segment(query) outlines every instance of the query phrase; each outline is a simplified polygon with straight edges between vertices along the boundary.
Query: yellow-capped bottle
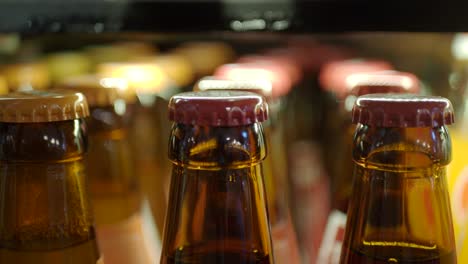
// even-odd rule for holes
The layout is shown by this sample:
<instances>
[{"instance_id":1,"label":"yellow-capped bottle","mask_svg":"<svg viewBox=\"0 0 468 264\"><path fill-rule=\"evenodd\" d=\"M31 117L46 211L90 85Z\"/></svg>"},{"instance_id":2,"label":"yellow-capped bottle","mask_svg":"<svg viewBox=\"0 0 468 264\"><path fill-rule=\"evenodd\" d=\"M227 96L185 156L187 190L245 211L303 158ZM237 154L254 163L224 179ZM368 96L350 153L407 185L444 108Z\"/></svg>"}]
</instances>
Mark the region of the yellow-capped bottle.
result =
<instances>
[{"instance_id":1,"label":"yellow-capped bottle","mask_svg":"<svg viewBox=\"0 0 468 264\"><path fill-rule=\"evenodd\" d=\"M135 93L125 92L126 80L114 78L102 79L95 76L80 76L66 81L60 86L69 89L82 92L88 100L90 107L90 116L87 120L89 131L89 139L90 147L86 161L88 173L90 180L91 194L96 220L96 228L98 236L98 243L107 264L142 264L157 263L160 252L160 242L149 204L143 198L140 187L139 178L135 171L129 135L129 131L135 99Z\"/></svg>"},{"instance_id":2,"label":"yellow-capped bottle","mask_svg":"<svg viewBox=\"0 0 468 264\"><path fill-rule=\"evenodd\" d=\"M271 237L268 221L261 163L266 155L265 139L261 122L267 120L268 108L262 97L253 93L234 91L208 91L178 94L172 97L169 104L170 119L174 122L169 142L169 157L173 164L168 211L166 217L161 264L205 263L228 264L273 263L271 244Z\"/></svg>"},{"instance_id":3,"label":"yellow-capped bottle","mask_svg":"<svg viewBox=\"0 0 468 264\"><path fill-rule=\"evenodd\" d=\"M163 229L169 189L171 164L167 157L167 138L170 132L170 123L167 119L167 104L170 97L180 92L179 81L186 82L192 79L190 64L182 56L160 55L156 56L142 56L133 62L124 62L102 63L97 66L98 73L101 78L120 79L126 80L130 89L137 94L138 99L130 133L137 173L141 181L142 191L150 203L155 220L159 230Z\"/></svg>"},{"instance_id":4,"label":"yellow-capped bottle","mask_svg":"<svg viewBox=\"0 0 468 264\"><path fill-rule=\"evenodd\" d=\"M0 263L31 264L103 264L97 245L92 210L88 193L88 184L83 162L84 155L87 149L87 130L84 118L89 115L88 106L83 94L59 90L47 92L17 92L0 97L0 249Z\"/></svg>"},{"instance_id":5,"label":"yellow-capped bottle","mask_svg":"<svg viewBox=\"0 0 468 264\"><path fill-rule=\"evenodd\" d=\"M442 97L395 94L374 94L359 97L354 106L352 116L353 123L357 124L353 145L354 175L353 186L340 262L341 264L363 263L448 264L457 263L449 196L446 178L446 167L451 159L451 142L447 127L454 122L454 115L450 101Z\"/></svg>"}]
</instances>

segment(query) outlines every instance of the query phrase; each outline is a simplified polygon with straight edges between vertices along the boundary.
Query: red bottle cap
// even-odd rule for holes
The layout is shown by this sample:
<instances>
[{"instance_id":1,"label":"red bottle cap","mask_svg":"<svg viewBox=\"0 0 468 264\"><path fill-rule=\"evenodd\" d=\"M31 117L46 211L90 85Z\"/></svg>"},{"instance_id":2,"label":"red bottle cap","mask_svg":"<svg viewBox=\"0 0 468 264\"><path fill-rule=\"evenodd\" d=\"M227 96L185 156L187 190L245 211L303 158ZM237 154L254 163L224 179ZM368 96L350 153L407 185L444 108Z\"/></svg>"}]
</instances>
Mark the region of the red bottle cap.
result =
<instances>
[{"instance_id":1,"label":"red bottle cap","mask_svg":"<svg viewBox=\"0 0 468 264\"><path fill-rule=\"evenodd\" d=\"M345 60L341 61L336 61L325 64L320 73L319 80L322 87L331 92L335 94L337 97L342 99L345 98L348 93L348 85L347 80L350 75L358 73L366 73L378 71L392 70L392 66L388 62L376 60Z\"/></svg>"},{"instance_id":2,"label":"red bottle cap","mask_svg":"<svg viewBox=\"0 0 468 264\"><path fill-rule=\"evenodd\" d=\"M239 81L269 81L272 86L272 97L279 97L287 94L292 89L293 81L287 70L279 64L275 63L259 62L250 62L248 63L226 64L218 68L215 72L214 76Z\"/></svg>"},{"instance_id":3,"label":"red bottle cap","mask_svg":"<svg viewBox=\"0 0 468 264\"><path fill-rule=\"evenodd\" d=\"M371 126L384 127L437 127L454 123L454 112L450 101L446 98L435 96L425 96L410 94L369 94L358 98L353 108L352 115L352 122Z\"/></svg>"},{"instance_id":4,"label":"red bottle cap","mask_svg":"<svg viewBox=\"0 0 468 264\"><path fill-rule=\"evenodd\" d=\"M238 91L251 92L263 96L267 101L271 100L272 90L271 83L267 81L257 81L253 80L239 81L216 77L211 76L207 76L199 80L195 85L193 91L198 91L221 90Z\"/></svg>"},{"instance_id":5,"label":"red bottle cap","mask_svg":"<svg viewBox=\"0 0 468 264\"><path fill-rule=\"evenodd\" d=\"M381 71L379 72L351 74L346 80L348 87L349 94L359 96L367 94L380 93L409 93L418 94L420 91L419 79L414 75L406 72L392 71Z\"/></svg>"},{"instance_id":6,"label":"red bottle cap","mask_svg":"<svg viewBox=\"0 0 468 264\"><path fill-rule=\"evenodd\" d=\"M211 126L219 127L224 126L232 127L233 126L242 126L260 122L266 121L268 117L268 106L262 96L249 92L232 91L212 91L189 92L177 94L170 99L169 106L169 119L174 122L192 125Z\"/></svg>"},{"instance_id":7,"label":"red bottle cap","mask_svg":"<svg viewBox=\"0 0 468 264\"><path fill-rule=\"evenodd\" d=\"M240 63L260 63L273 65L277 65L277 67L283 68L287 72L290 77L293 84L298 83L302 78L302 72L300 66L293 58L286 56L277 56L272 54L270 55L246 55L239 58L238 61Z\"/></svg>"}]
</instances>

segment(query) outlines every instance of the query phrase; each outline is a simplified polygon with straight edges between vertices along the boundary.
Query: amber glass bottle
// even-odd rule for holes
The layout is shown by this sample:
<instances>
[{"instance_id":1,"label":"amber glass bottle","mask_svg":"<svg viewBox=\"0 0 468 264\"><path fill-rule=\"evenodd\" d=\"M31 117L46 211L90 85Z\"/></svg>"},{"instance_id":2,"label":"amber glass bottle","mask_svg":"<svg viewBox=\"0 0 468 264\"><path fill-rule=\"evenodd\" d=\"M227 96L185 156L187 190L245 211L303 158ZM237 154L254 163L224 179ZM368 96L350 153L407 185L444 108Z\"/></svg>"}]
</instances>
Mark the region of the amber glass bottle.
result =
<instances>
[{"instance_id":1,"label":"amber glass bottle","mask_svg":"<svg viewBox=\"0 0 468 264\"><path fill-rule=\"evenodd\" d=\"M384 93L404 93L419 94L419 81L413 74L395 71L376 71L378 72L349 74L347 77L348 83L346 86L346 93L340 97L340 106L338 112L341 118L342 135L335 144L342 147L341 151L337 151L336 155L336 159L342 162L341 166L337 166L336 171L337 173L334 179L334 191L332 194L332 208L340 211L346 213L351 193L352 181L352 175L349 174L353 171L352 150L352 143L353 135L355 131L356 125L351 123L351 114L352 108L358 96L369 94Z\"/></svg>"},{"instance_id":2,"label":"amber glass bottle","mask_svg":"<svg viewBox=\"0 0 468 264\"><path fill-rule=\"evenodd\" d=\"M267 119L267 106L262 97L248 92L206 91L207 92L184 93L172 97L169 104L170 119L174 121L169 143L169 157L173 163L170 197L166 222L161 260L161 264L210 263L225 264L272 263L271 238L268 222L261 164L266 155L265 139L261 122Z\"/></svg>"},{"instance_id":3,"label":"amber glass bottle","mask_svg":"<svg viewBox=\"0 0 468 264\"><path fill-rule=\"evenodd\" d=\"M272 86L270 82L258 80L242 81L236 81L212 77L208 77L199 81L195 88L202 91L211 90L246 91L252 92L262 96L266 99L270 108L270 117L264 127L267 144L269 147L269 153L262 164L265 178L266 197L269 210L269 219L271 230L274 256L276 262L281 263L299 264L300 260L298 245L291 218L291 214L289 209L288 180L287 175L286 154L281 124L279 118L280 97L272 97Z\"/></svg>"},{"instance_id":4,"label":"amber glass bottle","mask_svg":"<svg viewBox=\"0 0 468 264\"><path fill-rule=\"evenodd\" d=\"M456 256L449 197L446 179L446 168L451 158L451 141L446 126L453 123L453 108L446 98L395 94L375 94L359 97L353 109L353 123L357 123L353 146L353 159L355 163L353 189L348 211L348 216L340 263L397 263L414 264L457 263Z\"/></svg>"},{"instance_id":5,"label":"amber glass bottle","mask_svg":"<svg viewBox=\"0 0 468 264\"><path fill-rule=\"evenodd\" d=\"M101 263L99 252L96 245L93 218L88 195L87 180L83 164L83 157L87 148L86 126L83 118L89 115L88 105L82 94L63 91L51 91L49 92L17 92L0 97L0 263L31 264L92 264Z\"/></svg>"},{"instance_id":6,"label":"amber glass bottle","mask_svg":"<svg viewBox=\"0 0 468 264\"><path fill-rule=\"evenodd\" d=\"M351 188L353 163L351 156L351 141L356 126L351 123L350 114L354 102L359 94L383 92L390 92L396 90L403 92L404 88L399 83L398 77L387 84L390 78L382 71L387 71L392 68L387 62L374 60L340 60L325 64L320 73L319 79L325 94L322 93L324 114L323 124L321 135L326 170L330 178L330 201L331 209L327 214L326 226L318 249L317 263L330 264L338 264L343 238L343 234L346 222L346 214ZM376 72L380 74L368 75ZM381 81L384 75L385 80Z\"/></svg>"},{"instance_id":7,"label":"amber glass bottle","mask_svg":"<svg viewBox=\"0 0 468 264\"><path fill-rule=\"evenodd\" d=\"M133 104L135 100L134 93L123 93L126 82L122 79L100 79L94 76L82 76L66 80L61 86L82 92L88 100L90 107L90 117L87 121L89 129L89 137L90 147L86 162L88 173L90 180L91 193L96 219L98 242L107 264L124 264L133 263L138 264L155 263L159 257L160 251L160 246L150 207L143 199L140 190L139 179L135 171L129 136L129 130Z\"/></svg>"},{"instance_id":8,"label":"amber glass bottle","mask_svg":"<svg viewBox=\"0 0 468 264\"><path fill-rule=\"evenodd\" d=\"M135 162L135 169L140 181L142 194L149 203L158 229L162 233L167 202L167 197L170 174L170 163L167 158L167 139L169 132L170 126L163 127L162 122L162 114L160 110L164 107L164 120L167 124L167 100L164 100L161 96L168 87L172 87L174 83L169 77L164 68L152 61L145 61L143 62L134 62L104 63L97 66L98 73L102 78L119 79L125 80L128 84L128 88L135 92L139 100L135 105L132 123L129 130L129 135L133 153L133 158Z\"/></svg>"}]
</instances>

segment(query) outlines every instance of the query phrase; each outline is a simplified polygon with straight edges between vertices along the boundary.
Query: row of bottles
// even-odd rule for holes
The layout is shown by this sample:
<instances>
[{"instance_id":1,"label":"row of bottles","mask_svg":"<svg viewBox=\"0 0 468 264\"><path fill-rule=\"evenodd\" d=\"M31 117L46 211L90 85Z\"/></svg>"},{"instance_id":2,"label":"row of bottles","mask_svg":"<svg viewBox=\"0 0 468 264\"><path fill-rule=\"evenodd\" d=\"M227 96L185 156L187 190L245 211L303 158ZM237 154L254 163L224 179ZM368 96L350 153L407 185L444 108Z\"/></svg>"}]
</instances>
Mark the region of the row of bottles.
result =
<instances>
[{"instance_id":1,"label":"row of bottles","mask_svg":"<svg viewBox=\"0 0 468 264\"><path fill-rule=\"evenodd\" d=\"M463 199L463 184L454 183L450 139L446 126L454 122L450 102L440 97L415 96L428 90L414 74L396 71L388 61L357 59L353 51L315 43L292 44L284 48L270 49L258 54L241 56L232 64L223 64L233 59L233 53L218 43L210 47L221 55L211 59L212 52L195 52L202 43L183 45L167 54L144 54L129 62L107 60L93 65L93 74L68 76L53 83L57 90L10 93L0 98L6 109L0 122L10 126L56 125L63 120L80 123L82 145L77 158L80 167L55 175L51 164L68 164L69 157L45 162L33 145L36 154L26 166L44 166L48 178L82 177L80 204L89 211L79 214L89 220L89 246L94 250L93 261L63 260L58 263L168 263L456 263L456 251L462 264L463 228L468 224L453 205ZM15 252L42 252L66 252L72 244L59 241L45 243L50 237L39 237L1 246ZM16 112L27 97L46 113L47 121L34 112ZM65 149L68 145L54 135L39 135L50 147ZM63 192L56 200L66 200L69 190L52 190L47 182L43 187L50 196ZM33 215L21 221L47 221L56 210L48 208L46 217ZM459 131L457 124L454 135L454 149L463 152ZM29 136L21 133L4 138L24 143ZM76 126L68 137L60 128L54 132L70 138L79 134ZM56 101L62 97L79 98L80 103ZM84 115L70 113L70 105L79 106ZM24 198L40 201L32 190ZM31 244L38 243L43 246L31 251ZM453 163L463 166L458 154ZM454 214L455 237L453 232L451 206ZM6 80L4 86L16 91ZM313 56L304 56L304 52L313 52ZM22 158L11 163L25 163ZM179 93L193 88L195 92ZM20 206L35 207L26 202ZM28 259L20 263L33 263Z\"/></svg>"}]
</instances>

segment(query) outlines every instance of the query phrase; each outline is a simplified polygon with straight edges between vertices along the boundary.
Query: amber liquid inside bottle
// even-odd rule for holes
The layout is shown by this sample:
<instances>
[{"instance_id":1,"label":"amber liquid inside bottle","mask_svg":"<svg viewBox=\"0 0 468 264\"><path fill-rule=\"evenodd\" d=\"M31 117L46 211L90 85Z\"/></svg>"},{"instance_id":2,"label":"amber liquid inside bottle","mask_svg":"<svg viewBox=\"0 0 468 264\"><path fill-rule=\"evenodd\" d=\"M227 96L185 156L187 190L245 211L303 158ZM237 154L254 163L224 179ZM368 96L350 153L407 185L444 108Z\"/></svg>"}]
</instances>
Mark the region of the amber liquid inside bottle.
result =
<instances>
[{"instance_id":1,"label":"amber liquid inside bottle","mask_svg":"<svg viewBox=\"0 0 468 264\"><path fill-rule=\"evenodd\" d=\"M107 264L125 264L130 263L140 264L153 263L157 261L159 252L157 248L157 241L156 234L152 231L156 230L149 205L147 205L145 211L132 158L128 130L130 116L128 112L118 115L113 107L101 107L99 108L91 108L91 116L88 120L90 146L87 158L87 166L90 184L98 237L98 243Z\"/></svg>"},{"instance_id":2,"label":"amber liquid inside bottle","mask_svg":"<svg viewBox=\"0 0 468 264\"><path fill-rule=\"evenodd\" d=\"M450 161L450 140L445 127L433 128L393 128L379 129L361 125L356 133L354 144L355 175L352 198L349 206L347 227L341 257L341 263L396 263L417 264L456 263L456 258L449 198L447 188L445 167Z\"/></svg>"},{"instance_id":3,"label":"amber liquid inside bottle","mask_svg":"<svg viewBox=\"0 0 468 264\"><path fill-rule=\"evenodd\" d=\"M267 218L262 171L260 163L265 156L265 145L261 126L257 124L240 127L205 127L174 124L170 141L170 155L173 165L169 204L161 261L162 264L209 263L239 264L272 263L270 233Z\"/></svg>"},{"instance_id":4,"label":"amber liquid inside bottle","mask_svg":"<svg viewBox=\"0 0 468 264\"><path fill-rule=\"evenodd\" d=\"M100 263L100 255L96 245L92 214L88 199L87 181L82 160L86 147L85 127L83 121L78 120L43 123L0 123L0 263L31 264L93 264Z\"/></svg>"}]
</instances>

